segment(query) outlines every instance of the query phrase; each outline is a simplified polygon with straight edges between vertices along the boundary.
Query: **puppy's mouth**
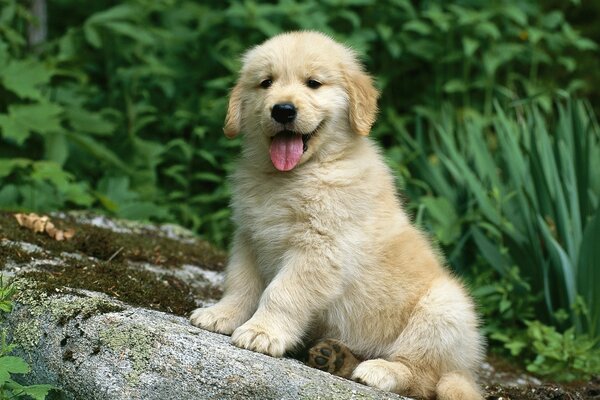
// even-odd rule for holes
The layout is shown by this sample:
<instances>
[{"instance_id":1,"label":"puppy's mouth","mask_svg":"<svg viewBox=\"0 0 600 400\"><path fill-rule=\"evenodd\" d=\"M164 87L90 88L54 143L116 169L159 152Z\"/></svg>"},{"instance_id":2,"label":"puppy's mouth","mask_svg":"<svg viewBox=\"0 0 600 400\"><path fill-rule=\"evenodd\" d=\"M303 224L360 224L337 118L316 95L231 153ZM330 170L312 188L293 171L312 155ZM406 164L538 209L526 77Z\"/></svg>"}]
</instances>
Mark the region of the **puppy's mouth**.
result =
<instances>
[{"instance_id":1,"label":"puppy's mouth","mask_svg":"<svg viewBox=\"0 0 600 400\"><path fill-rule=\"evenodd\" d=\"M290 171L298 165L302 156L308 149L308 144L310 140L320 129L323 124L323 120L311 133L301 133L285 129L279 132L272 137L270 147L270 155L273 165L280 171Z\"/></svg>"}]
</instances>

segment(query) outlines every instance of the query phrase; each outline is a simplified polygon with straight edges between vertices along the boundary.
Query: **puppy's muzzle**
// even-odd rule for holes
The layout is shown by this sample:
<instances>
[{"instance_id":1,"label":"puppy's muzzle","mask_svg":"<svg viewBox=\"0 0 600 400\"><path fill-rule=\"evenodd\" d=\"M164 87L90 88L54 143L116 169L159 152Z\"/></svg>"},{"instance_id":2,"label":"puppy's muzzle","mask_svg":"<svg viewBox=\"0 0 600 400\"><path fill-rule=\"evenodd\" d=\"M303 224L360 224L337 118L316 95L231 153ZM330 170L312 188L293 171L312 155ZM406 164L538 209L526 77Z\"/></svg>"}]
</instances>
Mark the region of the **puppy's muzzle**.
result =
<instances>
[{"instance_id":1,"label":"puppy's muzzle","mask_svg":"<svg viewBox=\"0 0 600 400\"><path fill-rule=\"evenodd\" d=\"M271 116L275 121L280 123L285 124L293 122L296 117L297 113L296 107L291 103L281 103L274 105L271 111Z\"/></svg>"}]
</instances>

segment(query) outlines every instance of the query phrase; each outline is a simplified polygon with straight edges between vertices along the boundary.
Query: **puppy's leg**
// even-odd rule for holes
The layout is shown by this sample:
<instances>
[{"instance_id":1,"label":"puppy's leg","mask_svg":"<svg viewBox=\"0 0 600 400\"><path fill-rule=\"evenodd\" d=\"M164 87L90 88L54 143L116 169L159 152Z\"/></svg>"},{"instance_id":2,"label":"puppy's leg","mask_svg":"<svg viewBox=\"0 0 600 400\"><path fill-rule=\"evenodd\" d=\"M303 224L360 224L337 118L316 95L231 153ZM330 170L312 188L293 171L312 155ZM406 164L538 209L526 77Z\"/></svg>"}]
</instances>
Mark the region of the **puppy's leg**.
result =
<instances>
[{"instance_id":1,"label":"puppy's leg","mask_svg":"<svg viewBox=\"0 0 600 400\"><path fill-rule=\"evenodd\" d=\"M399 361L394 362L381 359L374 359L362 362L357 366L352 375L352 379L364 384L384 390L401 394L406 395L410 394L414 379L413 374L405 364Z\"/></svg>"},{"instance_id":2,"label":"puppy's leg","mask_svg":"<svg viewBox=\"0 0 600 400\"><path fill-rule=\"evenodd\" d=\"M438 400L482 400L482 395L478 387L470 373L454 371L443 375L437 385L436 390Z\"/></svg>"},{"instance_id":3,"label":"puppy's leg","mask_svg":"<svg viewBox=\"0 0 600 400\"><path fill-rule=\"evenodd\" d=\"M334 339L326 339L319 342L308 351L308 356L307 365L330 373L342 377L349 379L357 366L360 362L355 355L351 352L349 348L339 341Z\"/></svg>"},{"instance_id":4,"label":"puppy's leg","mask_svg":"<svg viewBox=\"0 0 600 400\"><path fill-rule=\"evenodd\" d=\"M194 325L210 331L229 335L237 328L249 319L256 309L263 288L263 284L256 266L254 256L240 235L236 235L226 272L224 296L216 305L206 308L197 308L191 315L190 321Z\"/></svg>"},{"instance_id":5,"label":"puppy's leg","mask_svg":"<svg viewBox=\"0 0 600 400\"><path fill-rule=\"evenodd\" d=\"M406 391L398 393L409 396L431 398L437 394L438 399L451 400L480 400L482 397L469 371L474 371L481 362L483 351L482 342L477 329L477 320L471 304L459 283L449 278L443 278L433 282L430 288L421 298L413 310L408 322L393 346L394 350L390 360L400 360L413 372L413 379Z\"/></svg>"},{"instance_id":6,"label":"puppy's leg","mask_svg":"<svg viewBox=\"0 0 600 400\"><path fill-rule=\"evenodd\" d=\"M263 293L257 311L249 321L234 331L232 341L236 346L278 357L282 355L301 341L304 332L309 326L311 318L320 310L326 307L330 300L341 293L342 282L339 263L331 252L294 249L287 252L284 258L284 263L279 272Z\"/></svg>"}]
</instances>

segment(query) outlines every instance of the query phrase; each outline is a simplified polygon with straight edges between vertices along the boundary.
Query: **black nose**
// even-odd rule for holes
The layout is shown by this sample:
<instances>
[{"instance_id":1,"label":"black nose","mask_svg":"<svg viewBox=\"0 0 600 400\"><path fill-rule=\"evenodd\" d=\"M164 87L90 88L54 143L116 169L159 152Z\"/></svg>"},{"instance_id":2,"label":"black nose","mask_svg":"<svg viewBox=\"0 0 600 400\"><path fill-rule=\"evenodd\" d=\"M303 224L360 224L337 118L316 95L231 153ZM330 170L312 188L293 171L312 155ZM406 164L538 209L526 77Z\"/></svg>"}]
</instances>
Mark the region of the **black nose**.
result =
<instances>
[{"instance_id":1,"label":"black nose","mask_svg":"<svg viewBox=\"0 0 600 400\"><path fill-rule=\"evenodd\" d=\"M281 103L273 106L271 113L272 118L276 121L280 123L284 124L292 122L295 118L297 113L294 105L290 103Z\"/></svg>"}]
</instances>

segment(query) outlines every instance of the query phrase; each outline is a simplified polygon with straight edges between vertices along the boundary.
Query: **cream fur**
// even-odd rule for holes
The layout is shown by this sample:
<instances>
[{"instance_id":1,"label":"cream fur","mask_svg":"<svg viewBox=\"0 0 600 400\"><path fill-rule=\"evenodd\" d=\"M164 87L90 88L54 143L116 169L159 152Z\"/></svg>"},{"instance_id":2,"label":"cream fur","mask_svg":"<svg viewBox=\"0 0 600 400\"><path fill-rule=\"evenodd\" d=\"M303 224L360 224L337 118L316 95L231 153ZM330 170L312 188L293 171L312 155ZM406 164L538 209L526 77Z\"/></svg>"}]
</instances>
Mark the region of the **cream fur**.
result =
<instances>
[{"instance_id":1,"label":"cream fur","mask_svg":"<svg viewBox=\"0 0 600 400\"><path fill-rule=\"evenodd\" d=\"M237 170L232 177L233 189L232 205L236 230L228 266L224 298L214 306L194 311L190 319L194 325L216 332L231 335L234 345L278 357L310 337L337 338L365 360L354 371L352 378L372 386L406 395L453 400L482 398L473 377L482 359L483 345L473 304L460 283L446 271L425 236L411 224L396 195L393 177L372 141L366 137L375 118L377 94L370 77L362 70L354 52L321 34L313 32L294 32L276 36L246 53L240 77L232 92L224 131L229 138L243 132L243 149ZM320 126L318 132L311 138L298 166L287 172L276 171L269 157L269 144L272 136L284 128L270 117L272 105L290 101L298 108L298 116L288 129L308 133ZM317 89L311 89L305 84L310 77L324 84ZM264 79L272 79L273 85L266 89L259 86Z\"/></svg>"}]
</instances>

